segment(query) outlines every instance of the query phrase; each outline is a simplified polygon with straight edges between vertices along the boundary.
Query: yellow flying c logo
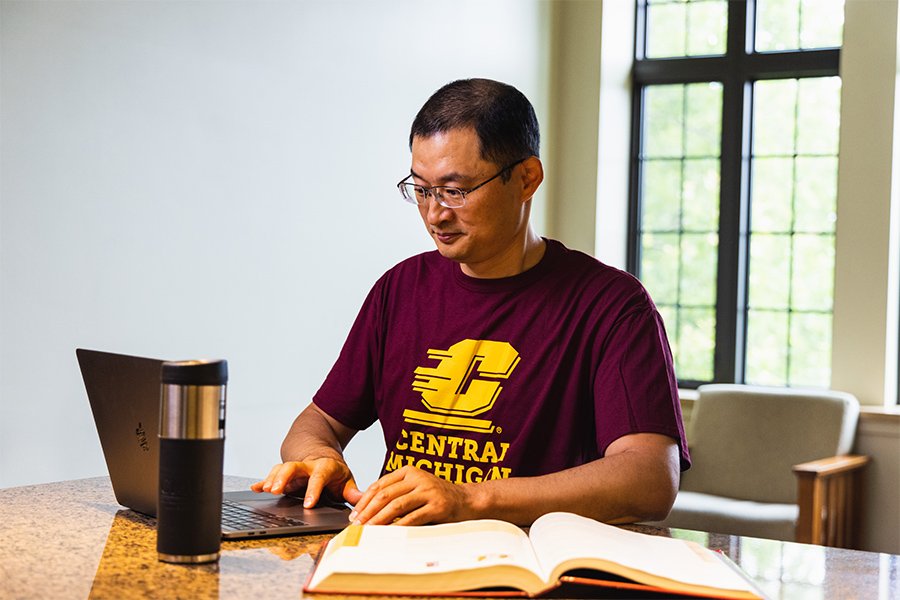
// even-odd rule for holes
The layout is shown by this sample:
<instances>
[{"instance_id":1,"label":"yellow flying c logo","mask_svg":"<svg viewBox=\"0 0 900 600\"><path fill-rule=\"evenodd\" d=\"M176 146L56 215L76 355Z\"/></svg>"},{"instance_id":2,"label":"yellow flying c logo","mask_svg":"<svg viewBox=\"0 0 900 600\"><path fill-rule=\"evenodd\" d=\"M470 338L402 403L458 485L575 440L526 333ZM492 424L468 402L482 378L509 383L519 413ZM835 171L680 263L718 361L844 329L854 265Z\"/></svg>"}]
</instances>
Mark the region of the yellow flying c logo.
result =
<instances>
[{"instance_id":1,"label":"yellow flying c logo","mask_svg":"<svg viewBox=\"0 0 900 600\"><path fill-rule=\"evenodd\" d=\"M520 355L508 342L466 339L455 344L446 350L429 349L427 358L439 361L436 367L416 367L412 388L422 394L422 402L428 412L406 409L402 415L407 422L425 424L444 428L488 432L494 429L491 421L475 417L491 409L502 390L501 381L507 379L519 363Z\"/></svg>"}]
</instances>

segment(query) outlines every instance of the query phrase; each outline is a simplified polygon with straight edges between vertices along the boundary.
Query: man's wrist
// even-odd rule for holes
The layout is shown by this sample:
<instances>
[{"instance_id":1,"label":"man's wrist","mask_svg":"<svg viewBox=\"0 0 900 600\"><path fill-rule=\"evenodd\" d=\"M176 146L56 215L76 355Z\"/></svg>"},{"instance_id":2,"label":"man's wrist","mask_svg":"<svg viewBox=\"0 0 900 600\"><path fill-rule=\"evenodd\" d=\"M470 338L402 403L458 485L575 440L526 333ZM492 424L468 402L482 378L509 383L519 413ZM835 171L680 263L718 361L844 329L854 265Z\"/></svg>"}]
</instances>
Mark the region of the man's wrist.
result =
<instances>
[{"instance_id":1,"label":"man's wrist","mask_svg":"<svg viewBox=\"0 0 900 600\"><path fill-rule=\"evenodd\" d=\"M483 518L489 518L491 514L491 506L493 505L491 485L484 483L467 483L462 485L465 496L465 505L463 508L463 520Z\"/></svg>"},{"instance_id":2,"label":"man's wrist","mask_svg":"<svg viewBox=\"0 0 900 600\"><path fill-rule=\"evenodd\" d=\"M306 449L289 453L283 453L282 458L283 462L311 462L322 459L329 459L341 462L345 462L343 455L338 451L326 446L327 447L320 447L307 450Z\"/></svg>"},{"instance_id":3,"label":"man's wrist","mask_svg":"<svg viewBox=\"0 0 900 600\"><path fill-rule=\"evenodd\" d=\"M316 450L308 454L303 458L303 462L311 462L324 459L333 460L344 463L345 461L343 456L340 452L330 449L323 449L321 450Z\"/></svg>"}]
</instances>

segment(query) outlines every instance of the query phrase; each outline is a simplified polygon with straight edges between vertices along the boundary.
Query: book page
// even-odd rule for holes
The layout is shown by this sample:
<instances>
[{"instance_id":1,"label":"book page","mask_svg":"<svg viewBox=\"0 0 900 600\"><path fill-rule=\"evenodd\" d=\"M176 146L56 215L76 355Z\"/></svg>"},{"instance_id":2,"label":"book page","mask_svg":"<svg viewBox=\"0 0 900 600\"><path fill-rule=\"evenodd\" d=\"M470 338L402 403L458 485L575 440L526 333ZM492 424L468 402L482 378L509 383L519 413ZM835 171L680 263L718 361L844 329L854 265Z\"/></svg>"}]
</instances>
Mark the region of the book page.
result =
<instances>
[{"instance_id":1,"label":"book page","mask_svg":"<svg viewBox=\"0 0 900 600\"><path fill-rule=\"evenodd\" d=\"M477 520L428 526L387 526L369 525L348 527L331 541L308 587L313 588L331 573L417 575L452 572L493 567L499 565L516 565L538 574L540 570L529 539L521 529L512 524L496 520Z\"/></svg>"},{"instance_id":2,"label":"book page","mask_svg":"<svg viewBox=\"0 0 900 600\"><path fill-rule=\"evenodd\" d=\"M634 532L569 513L550 513L537 519L530 529L532 543L545 579L558 576L554 569L567 561L588 557L603 560L658 577L686 584L724 589L753 591L752 585L718 558L713 552L693 542Z\"/></svg>"}]
</instances>

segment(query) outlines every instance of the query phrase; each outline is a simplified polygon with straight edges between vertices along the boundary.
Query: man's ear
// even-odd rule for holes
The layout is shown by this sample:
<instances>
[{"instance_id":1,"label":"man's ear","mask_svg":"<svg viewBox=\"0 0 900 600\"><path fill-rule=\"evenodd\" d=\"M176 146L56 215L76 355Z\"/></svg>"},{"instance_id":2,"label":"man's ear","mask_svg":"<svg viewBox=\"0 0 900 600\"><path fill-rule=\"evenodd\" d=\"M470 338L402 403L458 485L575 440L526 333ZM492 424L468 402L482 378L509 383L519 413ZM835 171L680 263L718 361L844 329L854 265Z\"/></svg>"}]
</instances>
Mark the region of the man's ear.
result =
<instances>
[{"instance_id":1,"label":"man's ear","mask_svg":"<svg viewBox=\"0 0 900 600\"><path fill-rule=\"evenodd\" d=\"M540 159L534 155L522 162L522 183L523 189L522 200L526 201L531 199L537 190L543 180L543 167Z\"/></svg>"}]
</instances>

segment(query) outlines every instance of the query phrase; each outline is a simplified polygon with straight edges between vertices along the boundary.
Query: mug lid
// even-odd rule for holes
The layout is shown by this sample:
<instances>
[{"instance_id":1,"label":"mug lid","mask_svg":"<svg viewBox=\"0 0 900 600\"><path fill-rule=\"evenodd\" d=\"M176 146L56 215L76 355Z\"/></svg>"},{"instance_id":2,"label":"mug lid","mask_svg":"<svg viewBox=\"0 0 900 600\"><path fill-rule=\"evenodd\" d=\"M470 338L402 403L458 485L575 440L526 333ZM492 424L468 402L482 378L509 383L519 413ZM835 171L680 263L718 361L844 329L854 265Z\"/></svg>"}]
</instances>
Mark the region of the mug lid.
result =
<instances>
[{"instance_id":1,"label":"mug lid","mask_svg":"<svg viewBox=\"0 0 900 600\"><path fill-rule=\"evenodd\" d=\"M226 385L228 378L227 360L222 359L214 360L199 360L167 361L162 364L161 373L161 380L163 384L187 385Z\"/></svg>"}]
</instances>

